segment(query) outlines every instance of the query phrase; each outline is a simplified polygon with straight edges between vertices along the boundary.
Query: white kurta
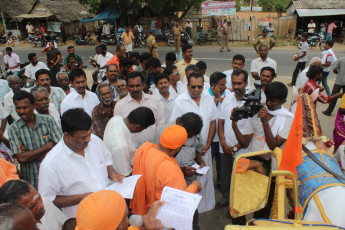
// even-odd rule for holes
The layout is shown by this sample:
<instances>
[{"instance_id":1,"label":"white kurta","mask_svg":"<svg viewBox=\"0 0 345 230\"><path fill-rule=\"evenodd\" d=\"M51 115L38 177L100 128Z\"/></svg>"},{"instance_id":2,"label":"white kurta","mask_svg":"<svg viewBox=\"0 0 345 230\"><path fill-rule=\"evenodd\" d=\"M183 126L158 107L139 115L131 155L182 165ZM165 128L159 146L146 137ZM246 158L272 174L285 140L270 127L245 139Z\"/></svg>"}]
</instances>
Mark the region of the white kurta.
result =
<instances>
[{"instance_id":1,"label":"white kurta","mask_svg":"<svg viewBox=\"0 0 345 230\"><path fill-rule=\"evenodd\" d=\"M134 154L138 146L136 146L134 137L124 122L123 117L119 116L115 116L109 120L105 129L104 134L103 140L105 144L110 152L112 156L113 161L113 165L117 173L123 175L127 176L132 173L132 169Z\"/></svg>"},{"instance_id":2,"label":"white kurta","mask_svg":"<svg viewBox=\"0 0 345 230\"><path fill-rule=\"evenodd\" d=\"M66 215L52 203L53 202L47 199L42 199L45 211L45 213L41 219L41 223L38 223L37 226L41 230L60 230L67 219Z\"/></svg>"},{"instance_id":3,"label":"white kurta","mask_svg":"<svg viewBox=\"0 0 345 230\"><path fill-rule=\"evenodd\" d=\"M201 131L201 136L205 143L207 142L210 124L211 121L215 121L218 116L217 108L211 96L203 93L201 94L200 105L198 106L190 96L188 90L176 98L170 121L175 121L179 117L188 112L193 112L197 114L202 117L203 123L203 127ZM212 159L211 154L211 148L209 148L205 155L202 157L205 162L206 166L209 166L210 168L208 172L205 176L199 176L198 179L202 185L202 189L199 195L202 195L202 199L199 205L198 209L199 213L211 210L215 207L215 197L213 179Z\"/></svg>"},{"instance_id":4,"label":"white kurta","mask_svg":"<svg viewBox=\"0 0 345 230\"><path fill-rule=\"evenodd\" d=\"M62 102L61 105L61 116L66 111L73 108L83 108L92 118L92 112L93 108L99 104L100 102L96 94L87 90L86 91L84 98L76 90L72 90L65 98Z\"/></svg>"}]
</instances>

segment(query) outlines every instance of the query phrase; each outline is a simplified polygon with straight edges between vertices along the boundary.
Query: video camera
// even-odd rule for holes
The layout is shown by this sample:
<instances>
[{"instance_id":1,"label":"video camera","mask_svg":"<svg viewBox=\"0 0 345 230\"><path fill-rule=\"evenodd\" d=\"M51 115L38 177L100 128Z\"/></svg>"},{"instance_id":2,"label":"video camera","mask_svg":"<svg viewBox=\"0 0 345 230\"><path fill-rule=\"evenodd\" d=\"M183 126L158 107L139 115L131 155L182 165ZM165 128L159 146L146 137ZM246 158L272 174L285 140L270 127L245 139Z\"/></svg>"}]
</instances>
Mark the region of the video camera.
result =
<instances>
[{"instance_id":1,"label":"video camera","mask_svg":"<svg viewBox=\"0 0 345 230\"><path fill-rule=\"evenodd\" d=\"M242 98L238 100L245 101L244 105L236 109L236 111L234 112L232 120L235 121L252 117L259 112L263 105L261 103L261 88L258 88L248 94L245 94L243 98Z\"/></svg>"}]
</instances>

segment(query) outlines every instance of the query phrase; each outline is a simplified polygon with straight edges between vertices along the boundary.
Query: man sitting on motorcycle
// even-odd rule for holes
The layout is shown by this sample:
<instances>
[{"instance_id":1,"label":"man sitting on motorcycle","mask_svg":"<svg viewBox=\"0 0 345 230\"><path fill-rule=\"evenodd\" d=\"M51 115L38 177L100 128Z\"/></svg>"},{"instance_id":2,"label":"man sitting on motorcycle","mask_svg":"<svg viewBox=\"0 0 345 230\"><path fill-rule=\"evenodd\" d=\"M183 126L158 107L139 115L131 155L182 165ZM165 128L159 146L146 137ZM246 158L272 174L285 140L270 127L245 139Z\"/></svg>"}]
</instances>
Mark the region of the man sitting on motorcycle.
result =
<instances>
[{"instance_id":1,"label":"man sitting on motorcycle","mask_svg":"<svg viewBox=\"0 0 345 230\"><path fill-rule=\"evenodd\" d=\"M74 54L75 58L75 61L79 64L83 65L83 63L82 59L79 55L75 54L75 47L73 46L69 46L67 47L68 55L73 54ZM69 60L69 56L67 56L64 60L64 65L66 66L68 64Z\"/></svg>"}]
</instances>

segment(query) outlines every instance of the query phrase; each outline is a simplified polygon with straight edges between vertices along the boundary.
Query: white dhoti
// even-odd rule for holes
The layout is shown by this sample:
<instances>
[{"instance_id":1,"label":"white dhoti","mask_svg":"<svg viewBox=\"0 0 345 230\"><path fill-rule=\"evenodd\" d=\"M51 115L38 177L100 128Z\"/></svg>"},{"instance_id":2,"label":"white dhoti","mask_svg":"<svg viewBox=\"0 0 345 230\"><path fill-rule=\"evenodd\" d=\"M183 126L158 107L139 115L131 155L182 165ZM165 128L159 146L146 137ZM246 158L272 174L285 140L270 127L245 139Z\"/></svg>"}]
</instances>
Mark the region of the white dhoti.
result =
<instances>
[{"instance_id":1,"label":"white dhoti","mask_svg":"<svg viewBox=\"0 0 345 230\"><path fill-rule=\"evenodd\" d=\"M213 169L212 164L211 149L210 147L206 154L202 157L206 165L210 167L206 175L198 176L198 180L199 180L202 186L202 190L199 194L203 197L202 198L199 205L198 210L199 213L205 212L211 210L215 208L215 196L213 178Z\"/></svg>"},{"instance_id":2,"label":"white dhoti","mask_svg":"<svg viewBox=\"0 0 345 230\"><path fill-rule=\"evenodd\" d=\"M130 45L124 45L126 49L126 52L132 52L133 46L133 44L128 44Z\"/></svg>"}]
</instances>

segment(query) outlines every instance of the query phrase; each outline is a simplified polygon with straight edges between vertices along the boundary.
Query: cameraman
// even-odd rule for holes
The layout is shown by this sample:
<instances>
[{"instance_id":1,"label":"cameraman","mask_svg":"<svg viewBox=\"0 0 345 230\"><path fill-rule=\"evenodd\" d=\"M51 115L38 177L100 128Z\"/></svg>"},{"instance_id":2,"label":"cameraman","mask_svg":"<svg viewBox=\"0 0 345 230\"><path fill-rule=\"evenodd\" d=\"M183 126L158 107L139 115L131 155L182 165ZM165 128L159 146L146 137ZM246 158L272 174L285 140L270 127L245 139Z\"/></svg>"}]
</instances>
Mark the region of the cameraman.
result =
<instances>
[{"instance_id":1,"label":"cameraman","mask_svg":"<svg viewBox=\"0 0 345 230\"><path fill-rule=\"evenodd\" d=\"M247 92L246 88L248 84L248 72L242 69L234 70L231 76L231 83L233 91L232 95L227 95L220 106L219 110L218 131L219 139L221 148L219 149L220 153L221 171L220 175L221 183L221 191L222 197L220 201L216 203L216 209L224 207L229 205L229 198L230 184L233 161L236 156L247 151L241 147L238 142L234 132L232 128L232 120L230 120L230 116L232 111L235 107L239 107L243 106L244 102L240 100ZM243 119L238 122L239 129L243 131L247 119ZM212 80L212 74L211 77Z\"/></svg>"},{"instance_id":2,"label":"cameraman","mask_svg":"<svg viewBox=\"0 0 345 230\"><path fill-rule=\"evenodd\" d=\"M281 147L285 142L288 136L293 120L293 114L283 107L283 105L286 101L288 90L284 84L280 82L272 82L262 86L264 86L264 92L266 96L266 103L254 117L248 119L242 132L238 126L238 121L232 121L232 127L237 139L243 148L247 148L248 146L247 152L252 152L264 150L272 150L277 147ZM265 208L255 213L253 218L269 218L273 200L269 199L268 204ZM262 162L264 167L266 167L266 171L269 170L270 155L261 155L258 160ZM232 118L236 108L232 111ZM274 184L270 186L274 188ZM262 75L261 78L261 83L262 82ZM271 190L274 192L274 189Z\"/></svg>"}]
</instances>

